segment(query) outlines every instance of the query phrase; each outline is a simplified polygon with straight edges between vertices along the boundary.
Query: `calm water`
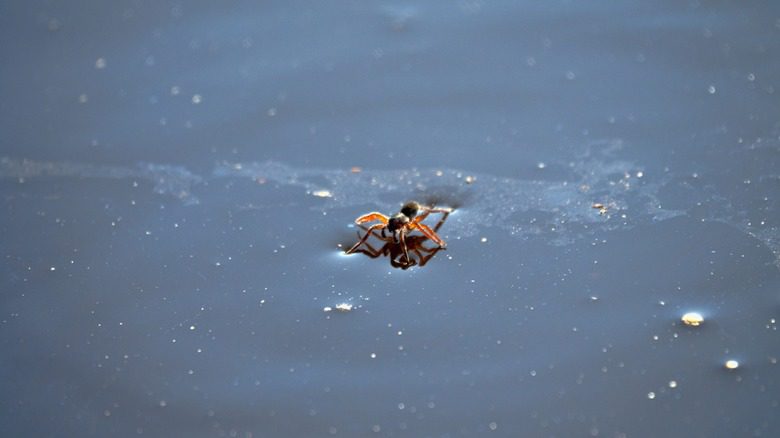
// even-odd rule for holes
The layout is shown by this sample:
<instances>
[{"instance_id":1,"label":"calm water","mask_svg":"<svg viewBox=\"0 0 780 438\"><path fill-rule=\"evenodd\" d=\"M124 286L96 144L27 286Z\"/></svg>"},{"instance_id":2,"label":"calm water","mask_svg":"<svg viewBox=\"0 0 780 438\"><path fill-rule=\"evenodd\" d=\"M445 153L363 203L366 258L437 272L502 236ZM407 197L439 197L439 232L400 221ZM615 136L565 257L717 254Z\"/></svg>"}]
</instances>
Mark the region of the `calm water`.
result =
<instances>
[{"instance_id":1,"label":"calm water","mask_svg":"<svg viewBox=\"0 0 780 438\"><path fill-rule=\"evenodd\" d=\"M780 7L771 2L363 2L265 2L11 1L0 5L0 231L0 346L0 433L4 436L503 436L776 436L780 434L780 228ZM358 238L353 218L372 210L393 213L408 199L456 207L438 231L449 244L420 266L397 270L389 257L342 254ZM704 315L704 325L690 328L679 321L690 310ZM724 368L727 359L740 362L734 371ZM351 304L350 312L326 309Z\"/></svg>"}]
</instances>

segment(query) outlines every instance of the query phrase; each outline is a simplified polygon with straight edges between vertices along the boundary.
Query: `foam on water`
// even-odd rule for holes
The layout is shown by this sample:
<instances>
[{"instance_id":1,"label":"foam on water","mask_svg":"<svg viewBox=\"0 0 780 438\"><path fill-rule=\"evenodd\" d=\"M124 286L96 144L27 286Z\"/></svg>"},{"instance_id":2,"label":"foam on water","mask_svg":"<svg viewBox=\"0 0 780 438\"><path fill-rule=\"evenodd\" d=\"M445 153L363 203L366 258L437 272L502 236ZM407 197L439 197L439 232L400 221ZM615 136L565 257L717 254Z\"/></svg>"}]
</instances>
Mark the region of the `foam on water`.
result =
<instances>
[{"instance_id":1,"label":"foam on water","mask_svg":"<svg viewBox=\"0 0 780 438\"><path fill-rule=\"evenodd\" d=\"M457 169L438 168L397 170L364 170L357 172L348 169L299 168L275 161L218 163L207 177L198 175L181 166L141 163L134 167L109 166L66 162L41 162L0 158L0 178L26 179L52 177L124 179L135 178L152 182L155 193L174 197L191 206L203 202L196 194L200 185L211 180L243 178L270 183L275 187L300 188L300 197L321 198L310 208L320 211L349 209L356 215L371 210L393 213L406 200L415 199L425 203L452 206L457 208L447 221L447 235L463 238L477 235L485 228L496 227L521 240L542 235L555 245L565 245L600 231L624 229L683 216L702 216L701 203L690 200L708 200L708 208L701 219L725 223L755 238L772 250L780 267L780 229L744 217L742 200L724 194L710 184L694 185L685 181L691 176L668 172L658 175L650 174L639 164L616 157L622 146L621 140L605 140L588 144L572 162L546 163L530 177L522 178L503 177ZM676 191L680 186L691 192L684 202L668 208L662 201L664 191ZM778 180L777 175L755 176L756 185L770 186ZM279 204L254 206L254 208L278 208ZM289 199L289 205L301 205L301 199ZM237 207L244 205L246 200L236 199Z\"/></svg>"}]
</instances>

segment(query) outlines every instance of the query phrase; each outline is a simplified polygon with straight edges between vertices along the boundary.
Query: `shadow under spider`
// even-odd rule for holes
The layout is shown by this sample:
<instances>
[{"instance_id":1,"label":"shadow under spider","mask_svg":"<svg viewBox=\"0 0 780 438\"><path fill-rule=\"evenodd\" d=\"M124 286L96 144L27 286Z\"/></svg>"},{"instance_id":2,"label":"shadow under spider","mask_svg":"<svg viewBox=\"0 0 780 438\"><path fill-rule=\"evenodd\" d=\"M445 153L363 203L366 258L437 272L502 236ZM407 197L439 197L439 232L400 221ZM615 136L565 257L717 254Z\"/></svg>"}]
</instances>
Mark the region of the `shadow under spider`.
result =
<instances>
[{"instance_id":1,"label":"shadow under spider","mask_svg":"<svg viewBox=\"0 0 780 438\"><path fill-rule=\"evenodd\" d=\"M413 266L425 266L428 261L434 257L437 252L446 249L435 245L431 249L422 244L430 239L422 235L406 235L406 243L409 255L409 260L405 260L404 252L401 243L394 240L393 236L383 236L375 231L371 231L371 235L384 242L384 245L378 249L370 245L368 241L364 242L363 246L368 249L359 248L353 251L353 253L361 253L372 258L377 258L381 256L389 256L391 267L405 270ZM438 231L447 219L449 212L445 212L433 228L434 232ZM368 227L361 224L359 227L368 233Z\"/></svg>"}]
</instances>

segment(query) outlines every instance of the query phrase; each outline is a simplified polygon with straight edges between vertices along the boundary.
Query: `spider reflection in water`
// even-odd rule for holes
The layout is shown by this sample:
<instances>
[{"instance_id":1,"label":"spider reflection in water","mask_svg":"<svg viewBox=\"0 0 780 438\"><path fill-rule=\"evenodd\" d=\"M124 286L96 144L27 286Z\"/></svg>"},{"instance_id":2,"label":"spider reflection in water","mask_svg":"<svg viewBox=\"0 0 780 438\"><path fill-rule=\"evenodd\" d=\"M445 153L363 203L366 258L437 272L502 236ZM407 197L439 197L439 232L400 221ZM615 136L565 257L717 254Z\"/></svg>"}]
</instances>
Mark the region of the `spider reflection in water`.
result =
<instances>
[{"instance_id":1,"label":"spider reflection in water","mask_svg":"<svg viewBox=\"0 0 780 438\"><path fill-rule=\"evenodd\" d=\"M423 266L439 251L445 248L446 244L436 233L444 223L452 209L448 208L435 208L422 205L412 201L407 203L402 207L400 212L390 217L374 212L361 216L355 222L367 233L352 247L346 251L347 254L359 252L373 258L381 256L389 256L391 265L396 268L407 269L412 266ZM438 222L433 228L421 223L430 213L441 213L442 215ZM381 248L376 249L366 241L372 235L385 242ZM432 241L438 246L428 247L423 244L428 240ZM363 223L378 221L380 222L367 228ZM413 230L419 230L423 235L408 235ZM386 230L391 232L391 236L386 236ZM365 249L358 249L361 245L365 245ZM381 235L377 234L377 230L381 230ZM410 257L410 252L417 257Z\"/></svg>"}]
</instances>

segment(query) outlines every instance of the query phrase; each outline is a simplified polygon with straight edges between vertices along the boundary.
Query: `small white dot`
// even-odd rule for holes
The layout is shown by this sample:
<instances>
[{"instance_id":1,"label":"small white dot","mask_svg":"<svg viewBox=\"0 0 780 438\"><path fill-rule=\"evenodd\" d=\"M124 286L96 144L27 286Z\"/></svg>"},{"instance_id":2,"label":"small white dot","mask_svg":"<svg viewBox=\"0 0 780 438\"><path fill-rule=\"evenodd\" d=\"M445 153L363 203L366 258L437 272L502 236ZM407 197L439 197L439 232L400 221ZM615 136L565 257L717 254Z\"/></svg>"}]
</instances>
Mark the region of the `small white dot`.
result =
<instances>
[{"instance_id":1,"label":"small white dot","mask_svg":"<svg viewBox=\"0 0 780 438\"><path fill-rule=\"evenodd\" d=\"M192 96L192 103L194 104L198 104L202 102L202 96L198 94L196 94Z\"/></svg>"}]
</instances>

